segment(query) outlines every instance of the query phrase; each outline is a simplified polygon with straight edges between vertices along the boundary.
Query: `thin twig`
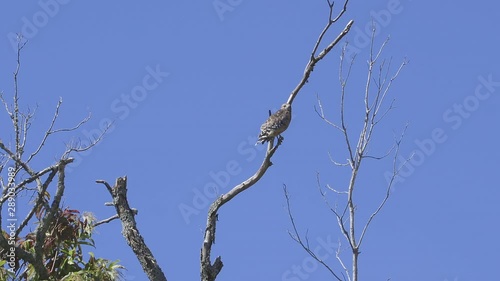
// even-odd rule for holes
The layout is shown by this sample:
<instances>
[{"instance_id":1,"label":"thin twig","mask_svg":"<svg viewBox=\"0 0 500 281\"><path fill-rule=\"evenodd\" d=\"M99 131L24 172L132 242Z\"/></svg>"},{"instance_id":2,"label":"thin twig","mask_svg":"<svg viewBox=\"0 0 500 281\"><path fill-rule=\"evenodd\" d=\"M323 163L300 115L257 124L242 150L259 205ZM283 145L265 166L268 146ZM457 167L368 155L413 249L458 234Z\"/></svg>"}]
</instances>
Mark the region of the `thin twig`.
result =
<instances>
[{"instance_id":1,"label":"thin twig","mask_svg":"<svg viewBox=\"0 0 500 281\"><path fill-rule=\"evenodd\" d=\"M331 17L333 6L330 2L328 2L330 9L330 18L328 23L320 34L316 43L313 48L309 61L307 64L302 78L296 87L292 92L287 102L291 105L294 99L301 89L307 82L313 69L317 62L324 58L339 41L348 33L354 22L353 20L350 20L345 27L337 37L325 48L317 55L316 54L321 43L323 39L323 37L332 25L335 22L346 12L348 0L346 0L343 9L336 18L332 20Z\"/></svg>"},{"instance_id":2,"label":"thin twig","mask_svg":"<svg viewBox=\"0 0 500 281\"><path fill-rule=\"evenodd\" d=\"M314 108L315 111L321 119L325 121L328 125L330 125L335 128L343 132L342 128L329 120L330 119L327 119L324 113L323 107L319 95L317 95L317 99L319 110L319 112L316 107L315 105Z\"/></svg>"},{"instance_id":3,"label":"thin twig","mask_svg":"<svg viewBox=\"0 0 500 281\"><path fill-rule=\"evenodd\" d=\"M339 262L341 266L344 270L346 273L346 277L347 275L348 281L350 281L351 280L349 272L343 261L340 256L341 247L341 243L339 239L338 243L338 247L336 253L336 257Z\"/></svg>"},{"instance_id":4,"label":"thin twig","mask_svg":"<svg viewBox=\"0 0 500 281\"><path fill-rule=\"evenodd\" d=\"M287 190L286 185L283 185L283 189L286 201L287 211L293 228L293 232L288 232L291 238L295 241L314 259L325 267L337 280L342 281L342 280L333 270L329 265L315 254L311 249L309 245L307 233L305 234L306 243L304 243L298 230L291 210L289 194Z\"/></svg>"},{"instance_id":5,"label":"thin twig","mask_svg":"<svg viewBox=\"0 0 500 281\"><path fill-rule=\"evenodd\" d=\"M100 143L104 136L107 132L112 126L113 122L107 124L103 131L99 134L97 138L89 140L90 144L86 146L79 147L79 145L72 145L74 144L67 145L67 148L62 157L64 158L67 157L73 152L79 153L80 152L84 152L91 149L95 146ZM90 117L90 113L89 116L84 119L78 124L75 127L67 129L61 129L57 130L58 132L63 131L71 131L76 129L80 127L80 126L88 121Z\"/></svg>"},{"instance_id":6,"label":"thin twig","mask_svg":"<svg viewBox=\"0 0 500 281\"><path fill-rule=\"evenodd\" d=\"M370 224L374 218L381 210L384 206L389 198L391 193L391 189L393 185L394 181L399 174L400 170L410 159L406 159L402 165L398 169L396 163L399 156L400 145L403 139L407 129L408 125L407 123L399 138L395 141L396 145L396 150L393 159L393 172L391 176L390 180L387 186L385 196L375 211L371 214L364 227L361 233L359 240L358 245L361 245L363 239Z\"/></svg>"}]
</instances>

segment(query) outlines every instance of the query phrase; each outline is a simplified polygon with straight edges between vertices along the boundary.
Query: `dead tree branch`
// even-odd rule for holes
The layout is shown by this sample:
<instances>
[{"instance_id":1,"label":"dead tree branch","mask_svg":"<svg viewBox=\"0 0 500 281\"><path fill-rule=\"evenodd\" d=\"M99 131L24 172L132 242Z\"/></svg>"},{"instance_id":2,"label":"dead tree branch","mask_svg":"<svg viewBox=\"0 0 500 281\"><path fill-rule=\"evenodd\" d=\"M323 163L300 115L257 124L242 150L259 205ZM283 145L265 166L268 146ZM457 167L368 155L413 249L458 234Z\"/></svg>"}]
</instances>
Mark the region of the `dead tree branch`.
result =
<instances>
[{"instance_id":1,"label":"dead tree branch","mask_svg":"<svg viewBox=\"0 0 500 281\"><path fill-rule=\"evenodd\" d=\"M307 235L307 233L305 237L306 241L305 244L298 230L291 210L289 193L288 192L286 185L283 185L283 189L286 201L287 212L293 228L293 232L288 231L289 236L296 242L314 259L324 266L336 279L340 281L345 280L340 278L326 262L316 255L309 245Z\"/></svg>"},{"instance_id":2,"label":"dead tree branch","mask_svg":"<svg viewBox=\"0 0 500 281\"><path fill-rule=\"evenodd\" d=\"M167 279L161 268L158 264L153 254L145 242L137 227L137 224L135 220L135 214L138 214L129 205L127 197L127 177L118 177L115 184L112 188L105 180L97 180L96 183L103 183L113 199L113 203L117 214L122 223L122 234L138 259L144 271L150 280L159 281L166 281Z\"/></svg>"},{"instance_id":3,"label":"dead tree branch","mask_svg":"<svg viewBox=\"0 0 500 281\"><path fill-rule=\"evenodd\" d=\"M44 135L37 148L34 152L32 152L26 161L27 163L29 162L41 151L50 135L61 132L69 132L74 131L81 127L84 124L90 120L91 116L90 112L89 115L81 120L78 124L71 128L68 128L54 129L54 126L56 121L59 116L59 111L63 101L61 97L56 106L54 114L51 122L48 129L45 131Z\"/></svg>"},{"instance_id":4,"label":"dead tree branch","mask_svg":"<svg viewBox=\"0 0 500 281\"><path fill-rule=\"evenodd\" d=\"M70 155L74 152L77 153L88 151L100 143L103 138L108 131L113 125L112 121L111 123L108 123L102 132L94 139L89 139L89 144L87 145L81 145L81 143L77 142L73 142L67 145L66 151L63 153L63 157L66 157ZM89 115L73 128L63 129L57 130L60 131L72 131L77 129L82 125L88 121L90 119L91 115L89 113Z\"/></svg>"},{"instance_id":5,"label":"dead tree branch","mask_svg":"<svg viewBox=\"0 0 500 281\"><path fill-rule=\"evenodd\" d=\"M307 83L310 76L317 62L324 58L341 39L348 33L354 22L353 20L350 20L345 27L337 37L325 48L318 54L317 53L319 47L323 40L324 36L333 24L339 20L346 11L349 0L346 0L342 9L337 16L333 18L334 3L328 0L329 12L329 17L328 22L318 37L317 41L313 48L310 59L305 68L303 76L296 87L292 92L287 102L287 103L291 104L304 85Z\"/></svg>"},{"instance_id":6,"label":"dead tree branch","mask_svg":"<svg viewBox=\"0 0 500 281\"><path fill-rule=\"evenodd\" d=\"M16 236L18 236L21 232L27 225L39 208L44 207L47 209L49 208L48 203L43 199L46 197L47 191L49 185L55 177L58 170L58 168L55 164L55 166L51 166L51 171L47 178L44 182L41 187L38 191L37 199L35 201L34 207L32 208L31 209L25 218L19 226L16 232ZM22 190L18 186L17 190Z\"/></svg>"},{"instance_id":7,"label":"dead tree branch","mask_svg":"<svg viewBox=\"0 0 500 281\"><path fill-rule=\"evenodd\" d=\"M93 224L94 227L98 226L102 224L109 223L114 220L119 219L119 216L116 214L106 219L104 219ZM133 211L134 215L136 215L138 214L138 210L134 208L130 209Z\"/></svg>"},{"instance_id":8,"label":"dead tree branch","mask_svg":"<svg viewBox=\"0 0 500 281\"><path fill-rule=\"evenodd\" d=\"M218 210L226 203L242 192L254 185L264 175L268 168L272 165L271 158L273 156L280 144L274 145L274 140L271 140L268 144L268 148L264 160L256 173L246 180L233 188L228 192L217 198L211 205L208 212L207 221L201 253L201 281L214 281L222 268L223 264L220 256L217 257L213 264L211 262L211 250L212 246L215 242L216 223L218 218Z\"/></svg>"},{"instance_id":9,"label":"dead tree branch","mask_svg":"<svg viewBox=\"0 0 500 281\"><path fill-rule=\"evenodd\" d=\"M386 190L385 196L382 200L378 207L370 216L366 222L364 226L359 239L358 246L360 246L362 242L368 228L375 216L379 213L386 203L390 196L392 187L396 178L399 174L401 168L397 168L397 161L399 154L400 146L406 132L408 125L408 123L403 130L399 138L395 140L395 144L396 148L393 159L393 171L390 179L387 185ZM401 167L405 167L407 160L406 160Z\"/></svg>"}]
</instances>

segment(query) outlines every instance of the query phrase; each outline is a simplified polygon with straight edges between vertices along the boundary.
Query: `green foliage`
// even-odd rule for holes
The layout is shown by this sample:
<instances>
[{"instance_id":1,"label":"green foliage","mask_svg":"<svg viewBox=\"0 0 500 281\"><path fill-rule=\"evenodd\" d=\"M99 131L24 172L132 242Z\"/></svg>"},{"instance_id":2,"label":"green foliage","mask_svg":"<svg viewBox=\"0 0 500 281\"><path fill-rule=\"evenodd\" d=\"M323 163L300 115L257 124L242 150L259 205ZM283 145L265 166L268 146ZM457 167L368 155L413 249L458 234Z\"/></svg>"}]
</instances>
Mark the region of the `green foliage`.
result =
<instances>
[{"instance_id":1,"label":"green foliage","mask_svg":"<svg viewBox=\"0 0 500 281\"><path fill-rule=\"evenodd\" d=\"M5 269L4 267L7 263L7 261L5 260L0 260L0 280L6 280L13 279L15 275L15 274Z\"/></svg>"},{"instance_id":2,"label":"green foliage","mask_svg":"<svg viewBox=\"0 0 500 281\"><path fill-rule=\"evenodd\" d=\"M66 208L58 210L47 231L43 247L43 262L50 276L50 280L76 280L101 280L105 281L120 280L122 276L121 270L125 268L116 261L111 261L100 258L96 258L92 252L88 252L89 259L85 262L82 246L87 246L96 247L92 236L94 229L95 218L89 213L85 213L81 216L79 211ZM9 276L14 280L38 280L34 266L24 261L20 261L16 276ZM35 252L35 235L32 231L23 238L18 239L18 245L27 251L33 253ZM7 280L7 275L9 272L2 267L3 271L0 269L0 280ZM35 214L40 222L46 210L42 208Z\"/></svg>"},{"instance_id":3,"label":"green foliage","mask_svg":"<svg viewBox=\"0 0 500 281\"><path fill-rule=\"evenodd\" d=\"M118 261L111 262L107 260L99 258L97 260L92 252L89 253L90 257L88 261L83 269L79 271L70 273L61 279L61 281L65 281L94 280L111 281L118 280L123 276L119 270L124 268L120 264L119 266Z\"/></svg>"}]
</instances>

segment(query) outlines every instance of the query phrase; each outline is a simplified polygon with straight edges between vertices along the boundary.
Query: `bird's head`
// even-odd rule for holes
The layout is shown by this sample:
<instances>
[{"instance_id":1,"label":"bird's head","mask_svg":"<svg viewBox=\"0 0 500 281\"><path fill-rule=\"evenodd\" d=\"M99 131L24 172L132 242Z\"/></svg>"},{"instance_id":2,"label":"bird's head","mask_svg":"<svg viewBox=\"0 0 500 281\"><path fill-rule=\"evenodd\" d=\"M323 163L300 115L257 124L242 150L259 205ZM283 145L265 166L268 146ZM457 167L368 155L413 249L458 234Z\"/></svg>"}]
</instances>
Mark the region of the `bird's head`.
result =
<instances>
[{"instance_id":1,"label":"bird's head","mask_svg":"<svg viewBox=\"0 0 500 281\"><path fill-rule=\"evenodd\" d=\"M288 103L284 103L286 104L283 104L281 108L284 109L289 110L291 107L292 106Z\"/></svg>"}]
</instances>

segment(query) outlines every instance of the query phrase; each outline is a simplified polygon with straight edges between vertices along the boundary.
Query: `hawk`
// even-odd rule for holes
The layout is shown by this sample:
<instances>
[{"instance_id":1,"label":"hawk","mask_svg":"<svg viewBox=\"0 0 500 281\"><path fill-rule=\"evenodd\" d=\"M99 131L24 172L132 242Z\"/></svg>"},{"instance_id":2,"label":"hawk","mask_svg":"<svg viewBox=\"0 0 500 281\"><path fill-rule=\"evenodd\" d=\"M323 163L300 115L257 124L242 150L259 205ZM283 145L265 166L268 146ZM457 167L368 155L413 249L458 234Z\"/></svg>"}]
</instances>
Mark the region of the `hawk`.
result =
<instances>
[{"instance_id":1,"label":"hawk","mask_svg":"<svg viewBox=\"0 0 500 281\"><path fill-rule=\"evenodd\" d=\"M287 129L291 121L291 104L285 103L280 109L273 114L272 115L270 111L270 117L261 125L260 132L257 143L255 144L262 144L273 139L273 138L278 137L278 142L281 142L283 138L279 135Z\"/></svg>"}]
</instances>

